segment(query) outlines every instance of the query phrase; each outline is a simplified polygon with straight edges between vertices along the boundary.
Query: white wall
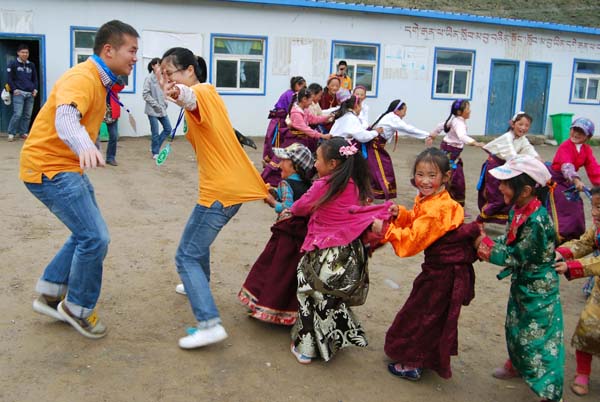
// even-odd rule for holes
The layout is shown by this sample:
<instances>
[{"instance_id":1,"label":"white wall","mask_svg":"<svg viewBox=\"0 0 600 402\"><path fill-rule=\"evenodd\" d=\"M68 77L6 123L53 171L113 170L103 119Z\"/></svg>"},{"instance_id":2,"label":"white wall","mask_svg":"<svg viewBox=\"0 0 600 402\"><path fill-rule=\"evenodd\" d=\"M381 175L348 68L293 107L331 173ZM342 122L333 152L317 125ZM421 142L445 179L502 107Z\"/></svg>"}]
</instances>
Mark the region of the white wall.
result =
<instances>
[{"instance_id":1,"label":"white wall","mask_svg":"<svg viewBox=\"0 0 600 402\"><path fill-rule=\"evenodd\" d=\"M407 102L409 109L406 121L428 131L447 117L451 101L431 99L434 47L444 47L476 50L476 59L472 103L472 116L468 126L472 134L483 134L485 127L490 67L490 58L520 60L516 110L520 109L525 61L552 62L552 75L548 113L569 112L590 117L600 128L599 105L569 105L573 58L600 60L600 37L543 30L523 29L463 22L430 20L395 16L326 10L255 5L209 1L150 2L134 1L22 1L4 0L0 8L4 10L33 10L32 33L45 35L47 87L49 92L54 82L69 66L71 54L69 35L69 26L99 27L103 23L116 17L134 26L141 34L143 30L171 31L182 33L201 33L203 38L203 57L210 62L210 33L268 36L266 94L258 96L223 95L234 126L247 135L263 135L267 125L266 114L289 84L290 71L282 52L291 38L305 38L323 57L315 61L308 82L316 81L324 85L329 71L332 40L379 43L381 47L378 98L368 98L372 121L384 110L390 101L398 97ZM122 100L132 111L137 119L139 135L149 135L149 127L141 94L148 59L141 58L144 43L140 42L140 58L137 65L136 94L122 94ZM405 57L417 55L416 59L389 59L391 50L404 52ZM121 135L134 135L126 120L120 119ZM572 46L574 37L578 43L594 43L594 49ZM176 107L170 107L170 116L173 124L177 116ZM538 43L527 41L527 34L535 36ZM415 68L411 66L410 61L416 61ZM422 63L424 70L417 69Z\"/></svg>"}]
</instances>

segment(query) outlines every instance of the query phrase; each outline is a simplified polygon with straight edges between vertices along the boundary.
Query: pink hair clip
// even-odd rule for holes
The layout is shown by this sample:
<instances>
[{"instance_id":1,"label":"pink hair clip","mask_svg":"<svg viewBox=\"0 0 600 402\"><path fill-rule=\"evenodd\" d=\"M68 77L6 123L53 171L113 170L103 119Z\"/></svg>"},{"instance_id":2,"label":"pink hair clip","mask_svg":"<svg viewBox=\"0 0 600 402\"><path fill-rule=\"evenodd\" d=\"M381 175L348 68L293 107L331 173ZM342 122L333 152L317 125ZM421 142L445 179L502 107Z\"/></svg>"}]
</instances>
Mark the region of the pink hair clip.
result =
<instances>
[{"instance_id":1,"label":"pink hair clip","mask_svg":"<svg viewBox=\"0 0 600 402\"><path fill-rule=\"evenodd\" d=\"M348 140L349 145L340 147L339 151L342 156L348 157L353 155L357 153L358 149L355 144L350 141L352 140Z\"/></svg>"}]
</instances>

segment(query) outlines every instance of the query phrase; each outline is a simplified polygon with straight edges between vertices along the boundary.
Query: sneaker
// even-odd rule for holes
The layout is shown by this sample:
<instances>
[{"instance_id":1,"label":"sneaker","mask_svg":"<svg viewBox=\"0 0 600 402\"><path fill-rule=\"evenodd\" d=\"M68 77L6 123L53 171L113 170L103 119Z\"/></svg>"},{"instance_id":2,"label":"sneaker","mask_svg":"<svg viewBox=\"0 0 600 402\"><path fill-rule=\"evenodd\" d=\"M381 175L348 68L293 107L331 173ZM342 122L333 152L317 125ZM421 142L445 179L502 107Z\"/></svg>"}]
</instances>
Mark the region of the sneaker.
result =
<instances>
[{"instance_id":1,"label":"sneaker","mask_svg":"<svg viewBox=\"0 0 600 402\"><path fill-rule=\"evenodd\" d=\"M20 137L21 139L26 140L28 138L28 134L21 134Z\"/></svg>"},{"instance_id":2,"label":"sneaker","mask_svg":"<svg viewBox=\"0 0 600 402\"><path fill-rule=\"evenodd\" d=\"M300 364L309 364L312 362L312 358L301 353L297 350L293 342L292 341L290 348L290 349L292 353Z\"/></svg>"},{"instance_id":3,"label":"sneaker","mask_svg":"<svg viewBox=\"0 0 600 402\"><path fill-rule=\"evenodd\" d=\"M118 163L114 160L109 160L111 161L106 161L106 164L109 165L114 166L118 166Z\"/></svg>"},{"instance_id":4,"label":"sneaker","mask_svg":"<svg viewBox=\"0 0 600 402\"><path fill-rule=\"evenodd\" d=\"M14 140L14 135L10 134L8 136L8 142L13 142Z\"/></svg>"},{"instance_id":5,"label":"sneaker","mask_svg":"<svg viewBox=\"0 0 600 402\"><path fill-rule=\"evenodd\" d=\"M222 325L218 324L210 328L203 328L205 329L195 328L189 331L188 330L189 335L179 339L179 347L183 349L191 349L201 347L220 342L228 337L228 335Z\"/></svg>"},{"instance_id":6,"label":"sneaker","mask_svg":"<svg viewBox=\"0 0 600 402\"><path fill-rule=\"evenodd\" d=\"M82 335L89 338L96 339L104 337L107 332L107 327L100 322L95 311L94 310L90 316L84 318L80 318L73 316L64 303L62 300L58 305L57 310L64 320L75 328Z\"/></svg>"},{"instance_id":7,"label":"sneaker","mask_svg":"<svg viewBox=\"0 0 600 402\"><path fill-rule=\"evenodd\" d=\"M186 291L183 284L178 284L175 289L176 293L183 295L187 295Z\"/></svg>"},{"instance_id":8,"label":"sneaker","mask_svg":"<svg viewBox=\"0 0 600 402\"><path fill-rule=\"evenodd\" d=\"M422 372L422 368L405 369L404 366L397 363L388 363L388 371L393 375L405 379L412 381L416 381L420 380ZM396 368L397 364L401 366L401 369Z\"/></svg>"},{"instance_id":9,"label":"sneaker","mask_svg":"<svg viewBox=\"0 0 600 402\"><path fill-rule=\"evenodd\" d=\"M33 310L38 313L42 314L61 321L65 321L65 319L58 313L57 308L58 304L65 298L55 298L41 294L33 302Z\"/></svg>"},{"instance_id":10,"label":"sneaker","mask_svg":"<svg viewBox=\"0 0 600 402\"><path fill-rule=\"evenodd\" d=\"M152 157L152 159L156 160L158 158L158 154L153 154Z\"/></svg>"}]
</instances>

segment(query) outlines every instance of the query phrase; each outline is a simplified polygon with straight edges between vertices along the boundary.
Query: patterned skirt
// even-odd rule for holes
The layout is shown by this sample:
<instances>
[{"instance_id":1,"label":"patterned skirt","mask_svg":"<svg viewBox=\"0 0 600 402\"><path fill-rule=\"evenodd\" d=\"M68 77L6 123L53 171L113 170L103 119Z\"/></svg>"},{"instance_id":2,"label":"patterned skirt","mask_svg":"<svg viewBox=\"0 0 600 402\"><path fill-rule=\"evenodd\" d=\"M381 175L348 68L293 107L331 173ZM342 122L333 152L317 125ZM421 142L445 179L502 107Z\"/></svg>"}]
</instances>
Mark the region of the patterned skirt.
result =
<instances>
[{"instance_id":1,"label":"patterned skirt","mask_svg":"<svg viewBox=\"0 0 600 402\"><path fill-rule=\"evenodd\" d=\"M291 334L293 342L297 350L304 355L314 358L319 357L328 362L339 349L352 345L360 347L366 347L368 343L363 328L348 305L341 299L327 293L317 291L307 278L310 267L315 272L323 283L326 289L336 290L344 292L355 287L356 282L360 280L363 270L367 268L367 258L362 243L357 239L349 245L318 249L309 252L302 257L297 269L298 281L298 287L297 296L299 304L299 315Z\"/></svg>"}]
</instances>

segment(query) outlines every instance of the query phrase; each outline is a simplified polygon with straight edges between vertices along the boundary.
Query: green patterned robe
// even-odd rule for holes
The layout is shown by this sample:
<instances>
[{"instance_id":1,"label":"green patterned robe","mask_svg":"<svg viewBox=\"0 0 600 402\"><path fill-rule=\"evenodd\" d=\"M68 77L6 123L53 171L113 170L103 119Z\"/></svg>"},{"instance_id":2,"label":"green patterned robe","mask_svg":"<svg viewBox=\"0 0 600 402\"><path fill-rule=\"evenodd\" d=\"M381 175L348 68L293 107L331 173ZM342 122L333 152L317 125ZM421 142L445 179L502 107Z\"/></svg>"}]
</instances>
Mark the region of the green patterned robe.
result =
<instances>
[{"instance_id":1,"label":"green patterned robe","mask_svg":"<svg viewBox=\"0 0 600 402\"><path fill-rule=\"evenodd\" d=\"M498 276L499 280L512 274L505 326L507 346L510 358L514 366L533 391L540 397L557 401L562 398L564 377L563 319L559 291L559 278L553 267L555 252L555 230L545 207L540 207L530 215L526 222L518 229L516 241L506 246L506 235L496 239L490 258L491 263L507 267ZM508 223L509 227L514 217L514 210L510 210Z\"/></svg>"}]
</instances>

